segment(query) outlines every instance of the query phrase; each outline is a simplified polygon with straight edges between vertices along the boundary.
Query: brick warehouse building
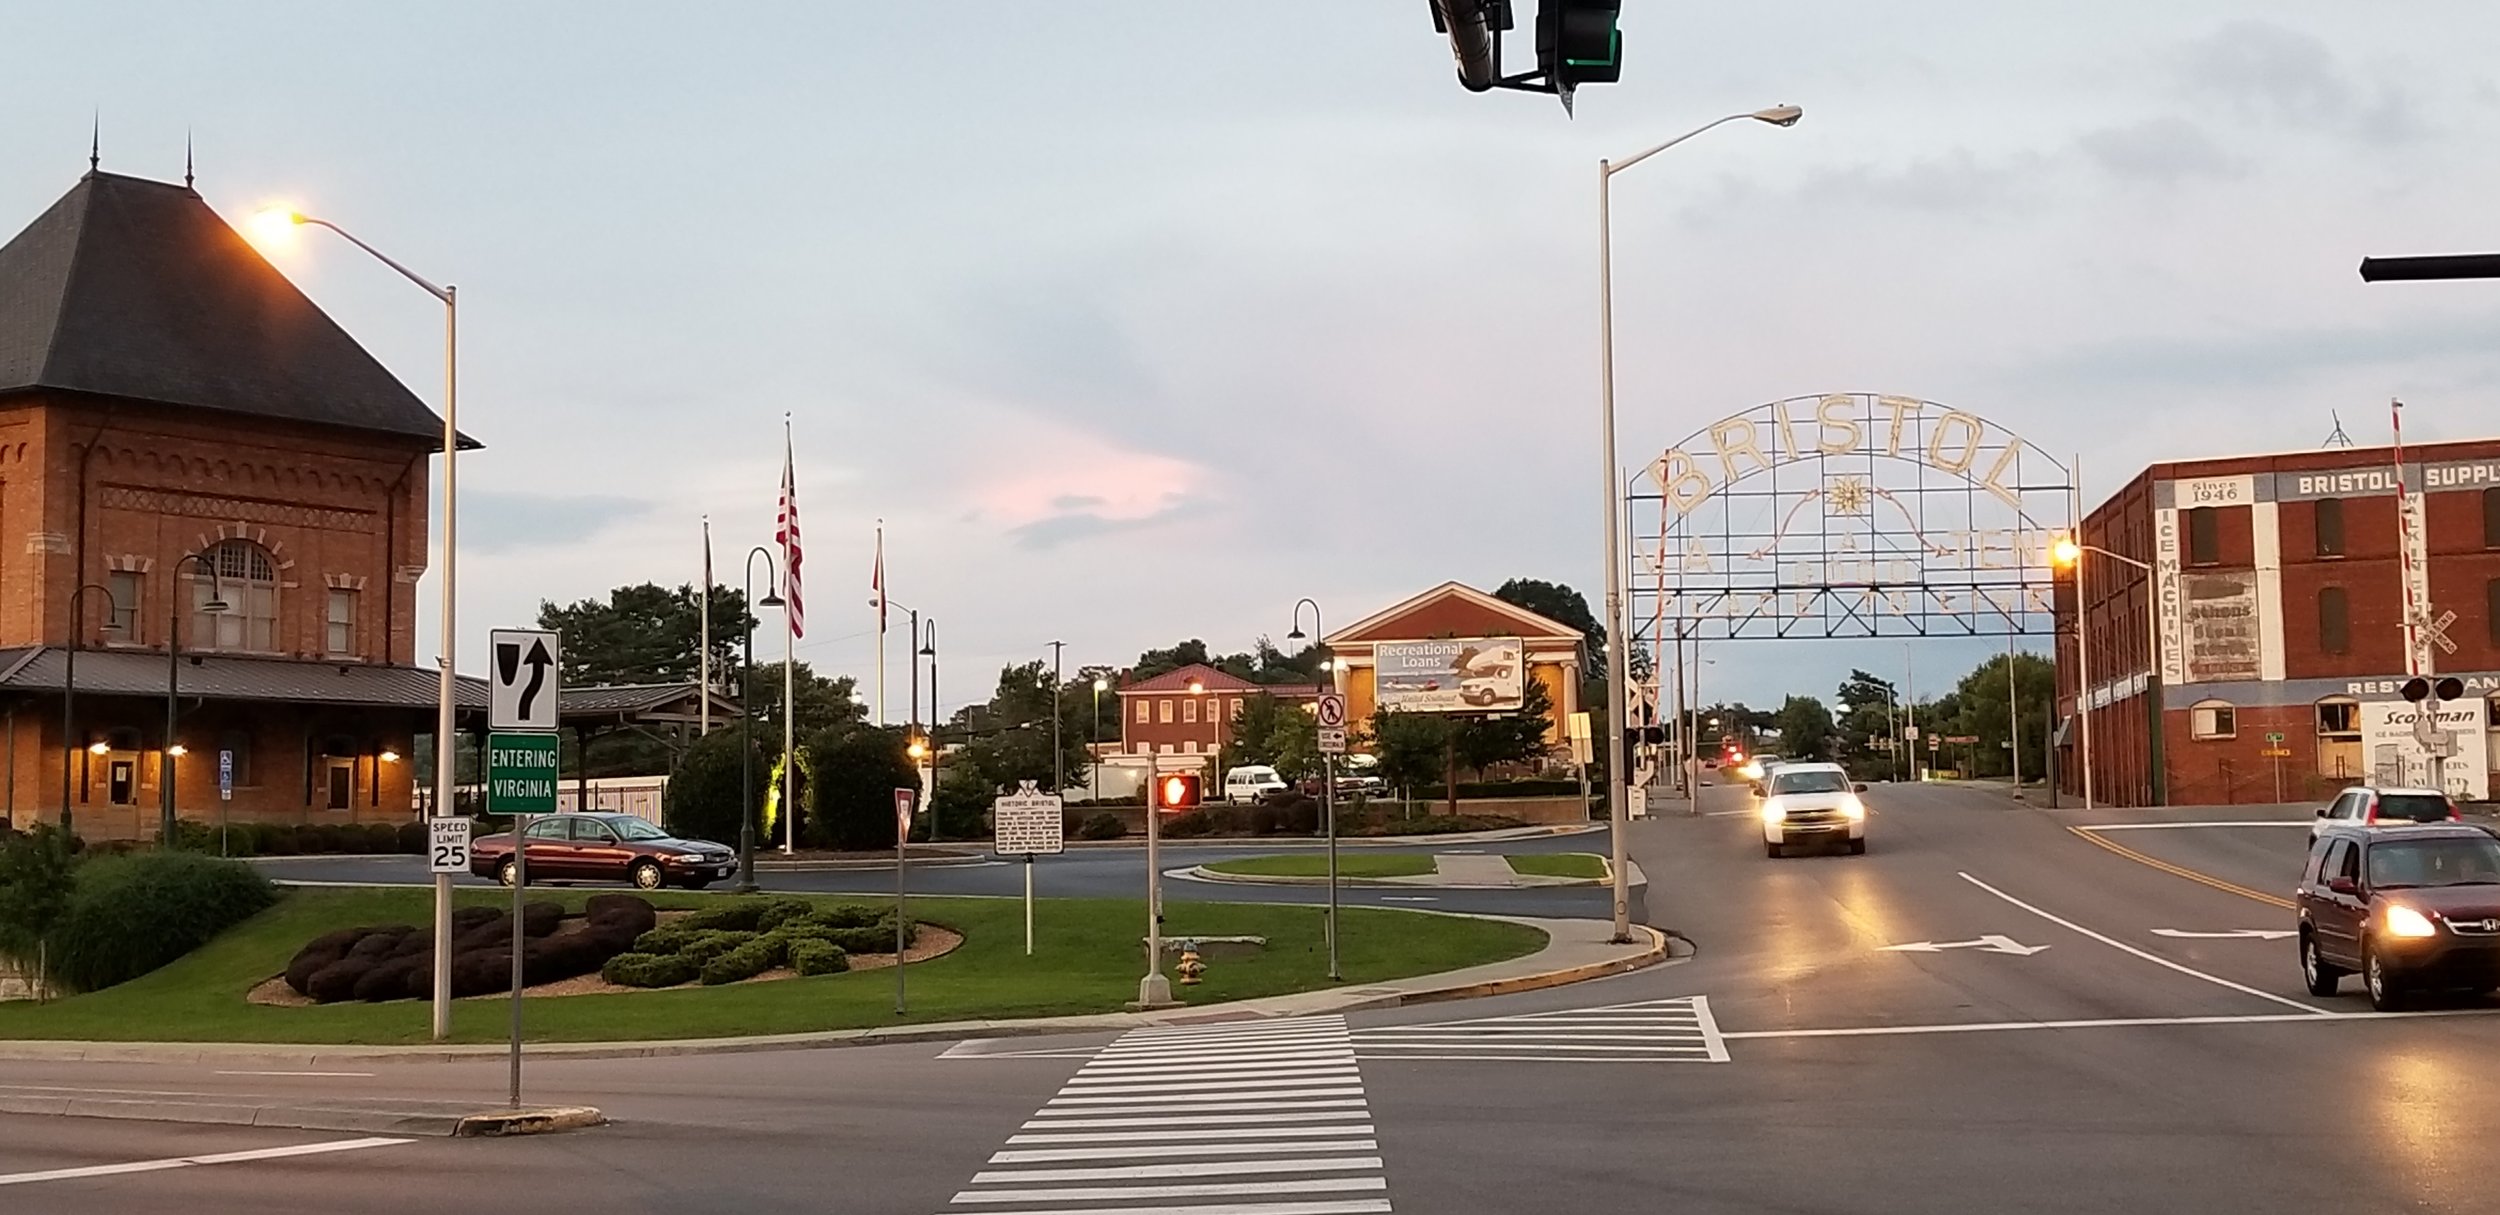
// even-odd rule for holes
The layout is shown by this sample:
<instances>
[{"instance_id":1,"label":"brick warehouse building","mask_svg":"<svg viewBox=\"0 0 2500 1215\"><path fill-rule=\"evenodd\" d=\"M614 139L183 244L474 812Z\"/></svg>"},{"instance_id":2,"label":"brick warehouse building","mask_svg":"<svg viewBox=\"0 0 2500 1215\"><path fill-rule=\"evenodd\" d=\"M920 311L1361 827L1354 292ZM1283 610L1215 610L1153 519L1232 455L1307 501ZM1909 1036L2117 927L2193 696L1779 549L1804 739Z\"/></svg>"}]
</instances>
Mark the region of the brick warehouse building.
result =
<instances>
[{"instance_id":1,"label":"brick warehouse building","mask_svg":"<svg viewBox=\"0 0 2500 1215\"><path fill-rule=\"evenodd\" d=\"M2430 777L2399 690L2408 673L2404 629L2406 593L2393 451L2382 446L2154 464L2085 517L2081 540L2153 566L2153 576L2095 553L2081 559L2083 642L2088 647L2095 798L2116 805L2274 802L2279 764L2283 799L2323 802L2339 787L2363 781L2421 783ZM2438 673L2462 680L2467 699L2444 706L2442 722L2459 745L2444 774L2452 793L2490 796L2495 696L2500 696L2500 439L2407 446L2403 483L2424 521L2414 532L2413 593L2444 626L2445 648L2425 639ZM2082 789L2075 575L2063 572L2058 592L2059 781L2069 796ZM2158 669L2147 671L2148 612L2158 632ZM2147 718L2148 686L2160 702L2158 729Z\"/></svg>"},{"instance_id":2,"label":"brick warehouse building","mask_svg":"<svg viewBox=\"0 0 2500 1215\"><path fill-rule=\"evenodd\" d=\"M60 817L66 762L77 831L92 838L152 836L169 764L183 817L207 819L218 811L218 752L234 755L233 817L328 822L407 816L414 738L431 732L438 673L415 665L415 586L427 563L428 461L440 448L441 420L255 251L189 187L93 171L0 250L0 814L21 825ZM171 741L164 737L168 628L179 625L181 720ZM75 733L62 737L62 693L68 646L77 644ZM88 585L73 621L72 595Z\"/></svg>"}]
</instances>

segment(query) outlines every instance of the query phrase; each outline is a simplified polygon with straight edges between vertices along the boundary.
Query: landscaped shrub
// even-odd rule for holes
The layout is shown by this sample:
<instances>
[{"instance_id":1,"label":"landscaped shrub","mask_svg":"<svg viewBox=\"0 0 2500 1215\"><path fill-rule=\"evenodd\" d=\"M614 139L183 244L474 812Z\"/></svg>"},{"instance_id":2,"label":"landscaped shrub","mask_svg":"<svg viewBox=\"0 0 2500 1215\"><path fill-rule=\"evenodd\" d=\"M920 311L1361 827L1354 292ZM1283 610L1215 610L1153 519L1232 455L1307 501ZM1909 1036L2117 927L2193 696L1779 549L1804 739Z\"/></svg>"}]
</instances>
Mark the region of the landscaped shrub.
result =
<instances>
[{"instance_id":1,"label":"landscaped shrub","mask_svg":"<svg viewBox=\"0 0 2500 1215\"><path fill-rule=\"evenodd\" d=\"M455 998L509 991L511 959L509 949L505 948L485 948L457 952L452 961L452 993Z\"/></svg>"},{"instance_id":2,"label":"landscaped shrub","mask_svg":"<svg viewBox=\"0 0 2500 1215\"><path fill-rule=\"evenodd\" d=\"M832 906L817 908L807 917L809 921L836 927L872 927L888 915L887 911L873 906L861 904L837 904Z\"/></svg>"},{"instance_id":3,"label":"landscaped shrub","mask_svg":"<svg viewBox=\"0 0 2500 1215\"><path fill-rule=\"evenodd\" d=\"M1124 820L1120 815L1109 812L1097 812L1086 816L1074 834L1081 840L1114 840L1124 838L1127 832Z\"/></svg>"},{"instance_id":4,"label":"landscaped shrub","mask_svg":"<svg viewBox=\"0 0 2500 1215\"><path fill-rule=\"evenodd\" d=\"M360 850L377 854L396 854L404 851L400 842L400 825L385 822L363 824L361 830L364 837L364 847Z\"/></svg>"},{"instance_id":5,"label":"landscaped shrub","mask_svg":"<svg viewBox=\"0 0 2500 1215\"><path fill-rule=\"evenodd\" d=\"M296 830L288 824L253 824L254 846L255 854L273 856L288 856L299 855L300 851Z\"/></svg>"},{"instance_id":6,"label":"landscaped shrub","mask_svg":"<svg viewBox=\"0 0 2500 1215\"><path fill-rule=\"evenodd\" d=\"M769 932L790 921L808 916L812 910L812 904L802 899L780 899L772 902L758 918L754 928L760 931Z\"/></svg>"},{"instance_id":7,"label":"landscaped shrub","mask_svg":"<svg viewBox=\"0 0 2500 1215\"><path fill-rule=\"evenodd\" d=\"M788 964L802 976L838 973L848 970L847 953L837 945L821 940L799 940L791 943L788 952Z\"/></svg>"},{"instance_id":8,"label":"landscaped shrub","mask_svg":"<svg viewBox=\"0 0 2500 1215\"><path fill-rule=\"evenodd\" d=\"M52 977L71 990L93 991L125 981L179 958L231 926L269 907L278 898L274 886L241 862L178 852L157 852L86 861L78 870L76 885L47 942Z\"/></svg>"},{"instance_id":9,"label":"landscaped shrub","mask_svg":"<svg viewBox=\"0 0 2500 1215\"><path fill-rule=\"evenodd\" d=\"M696 936L678 950L677 954L698 964L702 964L760 938L759 933L729 930L712 930Z\"/></svg>"},{"instance_id":10,"label":"landscaped shrub","mask_svg":"<svg viewBox=\"0 0 2500 1215\"><path fill-rule=\"evenodd\" d=\"M1274 805L1267 802L1260 802L1248 808L1247 820L1250 834L1260 836L1274 835L1282 826L1282 817Z\"/></svg>"},{"instance_id":11,"label":"landscaped shrub","mask_svg":"<svg viewBox=\"0 0 2500 1215\"><path fill-rule=\"evenodd\" d=\"M1166 819L1158 827L1158 833L1165 838L1183 839L1204 837L1212 833L1212 823L1204 810L1186 812Z\"/></svg>"},{"instance_id":12,"label":"landscaped shrub","mask_svg":"<svg viewBox=\"0 0 2500 1215\"><path fill-rule=\"evenodd\" d=\"M742 803L745 817L760 825L760 808L770 782L768 763L755 748L744 749L748 770L742 778L739 730L722 730L699 739L688 746L666 785L663 818L669 830L681 838L734 842L740 838Z\"/></svg>"},{"instance_id":13,"label":"landscaped shrub","mask_svg":"<svg viewBox=\"0 0 2500 1215\"><path fill-rule=\"evenodd\" d=\"M688 927L682 918L677 921L648 930L633 943L632 951L657 955L674 955L695 937L710 931Z\"/></svg>"},{"instance_id":14,"label":"landscaped shrub","mask_svg":"<svg viewBox=\"0 0 2500 1215\"><path fill-rule=\"evenodd\" d=\"M396 850L402 854L421 855L426 854L430 841L430 832L427 824L422 821L414 821L398 825L396 829Z\"/></svg>"},{"instance_id":15,"label":"landscaped shrub","mask_svg":"<svg viewBox=\"0 0 2500 1215\"><path fill-rule=\"evenodd\" d=\"M749 979L781 964L786 959L787 939L771 936L763 936L751 939L713 957L702 965L699 978L704 985L717 985Z\"/></svg>"},{"instance_id":16,"label":"landscaped shrub","mask_svg":"<svg viewBox=\"0 0 2500 1215\"><path fill-rule=\"evenodd\" d=\"M344 1001L353 998L356 986L372 972L377 964L376 959L351 954L327 965L312 974L306 986L306 993L317 1001L325 1003Z\"/></svg>"},{"instance_id":17,"label":"landscaped shrub","mask_svg":"<svg viewBox=\"0 0 2500 1215\"><path fill-rule=\"evenodd\" d=\"M693 981L697 976L700 968L691 960L675 954L662 955L637 952L629 952L614 956L602 967L601 974L606 981L623 986L643 988L671 987Z\"/></svg>"},{"instance_id":18,"label":"landscaped shrub","mask_svg":"<svg viewBox=\"0 0 2500 1215\"><path fill-rule=\"evenodd\" d=\"M681 918L678 923L691 929L710 930L756 931L764 915L778 900L755 898L722 900L716 905L699 910Z\"/></svg>"},{"instance_id":19,"label":"landscaped shrub","mask_svg":"<svg viewBox=\"0 0 2500 1215\"><path fill-rule=\"evenodd\" d=\"M349 999L373 1001L430 996L434 951L431 927L393 925L335 930L309 941L289 964L285 980L297 991L324 1003ZM540 900L524 905L523 981L535 985L597 972L612 958L626 952L657 916L650 902L634 895L604 894L589 899L584 917L567 925L560 904ZM472 995L509 990L512 922L509 913L485 906L467 906L453 911L453 994Z\"/></svg>"}]
</instances>

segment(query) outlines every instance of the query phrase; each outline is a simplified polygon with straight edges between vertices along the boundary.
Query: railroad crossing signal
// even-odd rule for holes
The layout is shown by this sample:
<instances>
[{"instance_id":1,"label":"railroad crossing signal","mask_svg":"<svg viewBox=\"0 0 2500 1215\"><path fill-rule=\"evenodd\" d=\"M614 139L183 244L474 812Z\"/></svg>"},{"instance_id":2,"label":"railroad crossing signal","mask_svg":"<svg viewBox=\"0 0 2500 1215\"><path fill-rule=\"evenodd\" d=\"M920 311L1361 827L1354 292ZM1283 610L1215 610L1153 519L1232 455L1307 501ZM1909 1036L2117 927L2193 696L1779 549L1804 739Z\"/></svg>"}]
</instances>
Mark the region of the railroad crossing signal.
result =
<instances>
[{"instance_id":1,"label":"railroad crossing signal","mask_svg":"<svg viewBox=\"0 0 2500 1215\"><path fill-rule=\"evenodd\" d=\"M2456 621L2458 615L2452 610L2447 610L2435 619L2428 619L2419 626L2424 640L2439 647L2442 653L2454 655L2458 648L2456 643L2447 636L2446 629Z\"/></svg>"}]
</instances>

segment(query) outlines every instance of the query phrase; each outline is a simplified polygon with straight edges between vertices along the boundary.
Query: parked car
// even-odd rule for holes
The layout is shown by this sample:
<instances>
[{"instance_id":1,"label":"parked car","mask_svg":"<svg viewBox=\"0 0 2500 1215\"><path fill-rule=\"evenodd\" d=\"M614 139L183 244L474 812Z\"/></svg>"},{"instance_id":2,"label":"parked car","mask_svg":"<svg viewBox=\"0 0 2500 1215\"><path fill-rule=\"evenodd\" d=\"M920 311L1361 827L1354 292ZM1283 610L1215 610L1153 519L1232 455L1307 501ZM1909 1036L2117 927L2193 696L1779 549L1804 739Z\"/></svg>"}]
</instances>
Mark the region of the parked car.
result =
<instances>
[{"instance_id":1,"label":"parked car","mask_svg":"<svg viewBox=\"0 0 2500 1215\"><path fill-rule=\"evenodd\" d=\"M1782 857L1790 846L1803 843L1842 843L1852 855L1866 851L1866 809L1858 796L1867 786L1852 782L1841 765L1829 763L1795 763L1779 765L1764 777L1767 791L1760 807L1761 825L1767 856Z\"/></svg>"},{"instance_id":2,"label":"parked car","mask_svg":"<svg viewBox=\"0 0 2500 1215\"><path fill-rule=\"evenodd\" d=\"M2319 808L2310 830L2313 842L2331 826L2341 824L2373 826L2385 823L2401 824L2463 821L2458 807L2441 791L2428 789L2363 786L2349 787L2327 806Z\"/></svg>"},{"instance_id":3,"label":"parked car","mask_svg":"<svg viewBox=\"0 0 2500 1215\"><path fill-rule=\"evenodd\" d=\"M2445 823L2368 828L2340 822L2326 827L2312 844L2297 894L2297 944L2305 988L2315 996L2334 996L2344 975L2358 972L2373 1006L2383 1012L2401 1007L2414 992L2446 987L2488 994L2500 988L2500 839L2478 827Z\"/></svg>"},{"instance_id":4,"label":"parked car","mask_svg":"<svg viewBox=\"0 0 2500 1215\"><path fill-rule=\"evenodd\" d=\"M1226 803L1239 804L1255 803L1271 794L1285 791L1290 787L1273 766L1265 765L1246 765L1232 768L1225 773L1223 795Z\"/></svg>"},{"instance_id":5,"label":"parked car","mask_svg":"<svg viewBox=\"0 0 2500 1215\"><path fill-rule=\"evenodd\" d=\"M620 880L646 890L673 884L697 890L737 873L736 852L720 843L679 838L636 816L618 813L569 813L537 818L525 827L527 875L530 880ZM512 885L517 879L512 833L503 832L472 840L469 865L473 873Z\"/></svg>"}]
</instances>

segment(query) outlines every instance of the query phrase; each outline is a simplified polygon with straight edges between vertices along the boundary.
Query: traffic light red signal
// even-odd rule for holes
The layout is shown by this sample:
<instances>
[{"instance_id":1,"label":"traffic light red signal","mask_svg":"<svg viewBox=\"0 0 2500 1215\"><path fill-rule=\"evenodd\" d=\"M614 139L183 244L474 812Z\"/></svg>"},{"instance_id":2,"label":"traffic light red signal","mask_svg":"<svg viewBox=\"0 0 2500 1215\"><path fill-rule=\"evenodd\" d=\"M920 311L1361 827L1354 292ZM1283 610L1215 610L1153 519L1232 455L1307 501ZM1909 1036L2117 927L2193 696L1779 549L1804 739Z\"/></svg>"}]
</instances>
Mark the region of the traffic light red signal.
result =
<instances>
[{"instance_id":1,"label":"traffic light red signal","mask_svg":"<svg viewBox=\"0 0 2500 1215\"><path fill-rule=\"evenodd\" d=\"M1202 779L1198 774L1169 774L1159 778L1156 787L1156 803L1159 810L1169 813L1183 812L1197 809L1201 805Z\"/></svg>"}]
</instances>

